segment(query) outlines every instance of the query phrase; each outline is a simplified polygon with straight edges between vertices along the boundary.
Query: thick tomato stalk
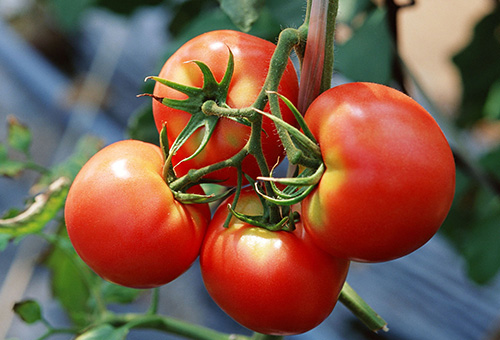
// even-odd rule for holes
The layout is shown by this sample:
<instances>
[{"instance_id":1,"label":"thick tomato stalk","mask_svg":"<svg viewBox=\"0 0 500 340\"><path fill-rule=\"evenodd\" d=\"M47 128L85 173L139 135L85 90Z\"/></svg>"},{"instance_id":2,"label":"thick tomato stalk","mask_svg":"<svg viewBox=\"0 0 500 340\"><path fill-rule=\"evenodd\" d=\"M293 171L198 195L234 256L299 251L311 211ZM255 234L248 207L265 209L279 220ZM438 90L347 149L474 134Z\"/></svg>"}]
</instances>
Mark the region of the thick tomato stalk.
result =
<instances>
[{"instance_id":1,"label":"thick tomato stalk","mask_svg":"<svg viewBox=\"0 0 500 340\"><path fill-rule=\"evenodd\" d=\"M409 254L424 244L435 234L447 215L453 199L455 184L455 169L453 155L445 137L436 122L427 111L411 98L396 90L385 86L371 83L350 83L333 88L320 95L307 110L305 119L311 131L319 143L326 170L317 187L302 203L302 216L306 229L318 245L333 255L359 261L370 262L387 261Z\"/></svg>"},{"instance_id":2,"label":"thick tomato stalk","mask_svg":"<svg viewBox=\"0 0 500 340\"><path fill-rule=\"evenodd\" d=\"M205 285L212 298L228 315L247 328L264 334L283 335L303 333L317 326L329 315L334 308L348 271L349 264L347 260L335 258L320 249L312 242L299 222L293 232L281 231L271 231L245 223L233 217L227 229L223 226L228 213L227 203L233 200L230 196L217 210L209 226L200 257L202 274ZM262 215L262 206L258 197L252 190L244 190L238 202L237 211L249 215Z\"/></svg>"},{"instance_id":3,"label":"thick tomato stalk","mask_svg":"<svg viewBox=\"0 0 500 340\"><path fill-rule=\"evenodd\" d=\"M189 41L179 48L165 63L158 77L185 85L201 88L204 80L203 75L198 66L190 61L201 61L209 67L217 81L221 81L225 73L228 62L230 49L234 57L234 70L227 94L226 103L230 108L242 108L251 106L257 98L265 81L269 67L269 63L276 47L273 43L241 32L225 30L205 33ZM202 128L195 132L179 150L172 160L178 177L184 175L191 169L199 168L225 160L236 154L244 147L250 136L251 127L227 118L221 118L203 151L189 161L179 162L195 153L200 144L203 134ZM170 146L192 117L190 113L168 107L154 99L153 104L153 114L159 132L166 123ZM274 124L271 120L264 118L262 127L261 140L264 155L269 165L273 165L284 156L284 151ZM292 63L289 59L277 91L296 104L298 93L298 84L297 75ZM230 167L210 173L206 178L224 181L223 185L235 185L237 181L236 169ZM158 97L173 99L186 99L187 96L158 82L155 86L153 94ZM261 174L257 163L253 157L245 157L242 167L244 172L254 178ZM280 108L284 120L295 125L293 114L283 103Z\"/></svg>"},{"instance_id":4,"label":"thick tomato stalk","mask_svg":"<svg viewBox=\"0 0 500 340\"><path fill-rule=\"evenodd\" d=\"M175 279L189 268L198 255L210 216L208 205L184 205L176 201L162 176L163 158L160 148L152 144L130 140L115 143L101 150L86 163L74 180L68 195L65 210L65 215L69 237L75 249L82 259L98 274L107 280L120 285L137 288L150 288L165 284ZM199 187L196 192L201 193Z\"/></svg>"}]
</instances>

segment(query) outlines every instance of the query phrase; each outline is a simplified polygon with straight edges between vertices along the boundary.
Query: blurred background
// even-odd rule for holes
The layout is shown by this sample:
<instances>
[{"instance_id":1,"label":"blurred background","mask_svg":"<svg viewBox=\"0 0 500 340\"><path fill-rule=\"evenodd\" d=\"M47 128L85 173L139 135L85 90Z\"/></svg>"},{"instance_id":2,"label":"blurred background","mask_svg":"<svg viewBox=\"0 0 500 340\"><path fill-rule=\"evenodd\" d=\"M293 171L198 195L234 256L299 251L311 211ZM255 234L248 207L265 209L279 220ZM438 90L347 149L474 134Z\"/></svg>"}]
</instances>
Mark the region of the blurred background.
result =
<instances>
[{"instance_id":1,"label":"blurred background","mask_svg":"<svg viewBox=\"0 0 500 340\"><path fill-rule=\"evenodd\" d=\"M333 85L347 81L372 81L388 84L408 92L432 113L445 133L455 153L457 162L457 192L451 212L440 232L427 245L403 259L376 265L353 264L348 281L389 324L390 332L376 335L369 332L340 303L326 321L315 330L292 338L297 339L499 339L500 315L500 123L500 3L492 0L435 0L397 1L341 0L337 28L336 67ZM249 28L234 24L236 18L223 10L215 0L0 0L0 168L4 176L0 180L0 215L8 214L11 208L20 210L40 188L40 173L31 170L17 171L13 165L26 158L46 168L56 167L77 155L81 157L102 145L130 137L155 142L158 137L152 122L149 98L136 98L137 94L151 91L151 84L143 82L146 76L156 75L168 56L190 38L213 29L250 29L249 33L274 41L282 27L298 27L303 21L306 2L302 0L261 0L258 18ZM43 325L25 325L12 312L13 302L35 297L42 306L45 318L62 327L76 321L71 313L72 297L63 296L54 279L62 274L59 267L47 265L47 244L33 235L19 241L0 244L0 339L38 339L43 332ZM248 333L218 309L204 290L196 263L186 274L161 289L161 312L226 332ZM13 126L27 126L32 134L29 152L23 154L7 143ZM119 311L142 311L147 308L149 292L141 292L133 304L112 306ZM177 339L150 331L133 331L127 339ZM65 334L53 339L70 339ZM75 284L68 278L67 285Z\"/></svg>"}]
</instances>

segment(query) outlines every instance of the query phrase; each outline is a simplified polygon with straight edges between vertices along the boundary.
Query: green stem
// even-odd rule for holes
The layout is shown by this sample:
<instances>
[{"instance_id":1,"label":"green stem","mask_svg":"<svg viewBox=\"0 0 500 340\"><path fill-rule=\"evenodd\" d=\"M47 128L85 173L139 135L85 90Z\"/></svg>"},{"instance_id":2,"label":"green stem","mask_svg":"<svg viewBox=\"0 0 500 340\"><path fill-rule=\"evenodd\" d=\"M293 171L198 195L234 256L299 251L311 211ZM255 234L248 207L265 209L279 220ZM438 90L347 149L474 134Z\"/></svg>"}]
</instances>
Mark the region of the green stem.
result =
<instances>
[{"instance_id":1,"label":"green stem","mask_svg":"<svg viewBox=\"0 0 500 340\"><path fill-rule=\"evenodd\" d=\"M50 329L44 334L40 337L36 339L39 340L44 340L49 338L57 334L77 334L79 330L70 328L66 329L61 329L53 328L55 329Z\"/></svg>"},{"instance_id":2,"label":"green stem","mask_svg":"<svg viewBox=\"0 0 500 340\"><path fill-rule=\"evenodd\" d=\"M299 96L298 107L300 111L304 113L311 102L321 93L330 88L332 73L333 75L333 61L334 57L333 50L335 24L338 7L338 0L312 0L310 15L308 26L307 41L305 48L305 55L301 67L301 80L299 90Z\"/></svg>"},{"instance_id":3,"label":"green stem","mask_svg":"<svg viewBox=\"0 0 500 340\"><path fill-rule=\"evenodd\" d=\"M157 314L159 302L159 288L154 288L152 291L151 304L147 314L153 315Z\"/></svg>"},{"instance_id":4,"label":"green stem","mask_svg":"<svg viewBox=\"0 0 500 340\"><path fill-rule=\"evenodd\" d=\"M326 33L324 61L320 92L321 93L325 91L331 87L331 80L333 75L334 67L334 45L335 31L336 19L338 11L339 4L339 0L330 0L328 4Z\"/></svg>"},{"instance_id":5,"label":"green stem","mask_svg":"<svg viewBox=\"0 0 500 340\"><path fill-rule=\"evenodd\" d=\"M27 160L24 165L26 169L34 170L43 175L47 175L51 173L52 172L48 169L36 163L31 160Z\"/></svg>"},{"instance_id":6,"label":"green stem","mask_svg":"<svg viewBox=\"0 0 500 340\"><path fill-rule=\"evenodd\" d=\"M224 107L218 106L216 102L212 100L209 100L204 102L201 108L203 112L207 115L216 115L222 117L234 118L243 117L247 118L252 121L256 115L252 107L240 108L242 109Z\"/></svg>"},{"instance_id":7,"label":"green stem","mask_svg":"<svg viewBox=\"0 0 500 340\"><path fill-rule=\"evenodd\" d=\"M260 333L255 332L251 338L251 340L279 340L285 338L282 336L268 335Z\"/></svg>"},{"instance_id":8,"label":"green stem","mask_svg":"<svg viewBox=\"0 0 500 340\"><path fill-rule=\"evenodd\" d=\"M223 161L206 166L202 168L196 169L192 169L185 175L175 180L168 185L171 189L176 191L181 190L186 187L190 184L198 182L202 179L202 177L212 172L228 167L240 167L243 160L249 153L248 150L248 146L246 146L237 153L230 158Z\"/></svg>"},{"instance_id":9,"label":"green stem","mask_svg":"<svg viewBox=\"0 0 500 340\"><path fill-rule=\"evenodd\" d=\"M380 331L378 330L388 331L387 325L386 321L379 316L354 290L350 285L346 282L343 287L341 293L339 297L339 301L345 306L367 326L371 330L375 332Z\"/></svg>"},{"instance_id":10,"label":"green stem","mask_svg":"<svg viewBox=\"0 0 500 340\"><path fill-rule=\"evenodd\" d=\"M229 334L218 332L209 328L193 324L184 321L158 315L130 314L125 314L121 315L114 315L102 321L108 323L116 327L124 326L130 328L153 329L166 332L195 340L250 340L250 338L242 335Z\"/></svg>"},{"instance_id":11,"label":"green stem","mask_svg":"<svg viewBox=\"0 0 500 340\"><path fill-rule=\"evenodd\" d=\"M92 273L89 269L72 249L74 249L70 246L64 245L63 242L69 242L69 240L65 239L61 236L57 234L39 233L37 234L50 243L54 247L58 248L73 264L77 270L84 284L88 290L90 294L96 303L97 311L97 315L102 315L106 313L107 309L102 297L101 292L98 286L93 281Z\"/></svg>"}]
</instances>

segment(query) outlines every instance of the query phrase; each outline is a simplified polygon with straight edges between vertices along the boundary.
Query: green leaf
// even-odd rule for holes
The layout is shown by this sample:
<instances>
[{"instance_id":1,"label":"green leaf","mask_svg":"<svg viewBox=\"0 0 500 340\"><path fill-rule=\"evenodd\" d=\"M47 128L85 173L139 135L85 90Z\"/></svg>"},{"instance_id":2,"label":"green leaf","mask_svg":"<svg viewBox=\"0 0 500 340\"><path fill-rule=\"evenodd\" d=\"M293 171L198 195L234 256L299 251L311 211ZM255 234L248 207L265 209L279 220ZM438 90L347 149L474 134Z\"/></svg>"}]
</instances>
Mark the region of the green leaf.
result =
<instances>
[{"instance_id":1,"label":"green leaf","mask_svg":"<svg viewBox=\"0 0 500 340\"><path fill-rule=\"evenodd\" d=\"M231 19L234 24L240 29L245 32L248 32L259 16L260 11L263 5L263 0L219 0L221 8Z\"/></svg>"},{"instance_id":2,"label":"green leaf","mask_svg":"<svg viewBox=\"0 0 500 340\"><path fill-rule=\"evenodd\" d=\"M482 110L489 98L491 89L500 79L500 41L498 38L498 34L500 27L500 5L497 4L491 13L482 18L477 24L474 29L474 35L471 41L463 50L453 57L453 60L460 72L462 80L463 93L460 113L457 118L457 123L461 126L465 127L470 126L482 118L489 111Z\"/></svg>"},{"instance_id":3,"label":"green leaf","mask_svg":"<svg viewBox=\"0 0 500 340\"><path fill-rule=\"evenodd\" d=\"M500 147L496 147L498 148L492 150L483 156L481 158L479 163L483 170L489 174L491 176L498 181L500 181L500 172L498 171L500 168Z\"/></svg>"},{"instance_id":4,"label":"green leaf","mask_svg":"<svg viewBox=\"0 0 500 340\"><path fill-rule=\"evenodd\" d=\"M108 324L104 324L91 329L82 334L78 336L75 340L121 340L125 339L127 334L129 333L129 329L126 327L115 328Z\"/></svg>"},{"instance_id":5,"label":"green leaf","mask_svg":"<svg viewBox=\"0 0 500 340\"><path fill-rule=\"evenodd\" d=\"M17 150L22 152L28 156L30 147L32 140L32 135L30 131L26 126L22 124L15 118L12 116L8 118L8 143L10 147Z\"/></svg>"},{"instance_id":6,"label":"green leaf","mask_svg":"<svg viewBox=\"0 0 500 340\"><path fill-rule=\"evenodd\" d=\"M89 284L96 284L95 276L87 266L82 261L73 249L67 236L63 234L59 236L58 241L49 256L45 259L45 263L50 270L52 275L51 280L51 288L53 296L58 299L74 323L79 326L83 326L87 325L92 314L93 309L90 303L90 288Z\"/></svg>"},{"instance_id":7,"label":"green leaf","mask_svg":"<svg viewBox=\"0 0 500 340\"><path fill-rule=\"evenodd\" d=\"M20 174L25 168L25 163L23 162L9 159L7 148L4 144L0 144L0 176L14 177Z\"/></svg>"},{"instance_id":8,"label":"green leaf","mask_svg":"<svg viewBox=\"0 0 500 340\"><path fill-rule=\"evenodd\" d=\"M353 21L355 17L366 10L372 4L371 0L353 0L349 1L343 1L341 4L341 9L338 14L337 19L340 22L344 22L349 23Z\"/></svg>"},{"instance_id":9,"label":"green leaf","mask_svg":"<svg viewBox=\"0 0 500 340\"><path fill-rule=\"evenodd\" d=\"M120 286L106 281L102 281L101 293L103 300L107 303L112 303L127 304L132 302L136 300L138 296L142 293L142 290Z\"/></svg>"},{"instance_id":10,"label":"green leaf","mask_svg":"<svg viewBox=\"0 0 500 340\"><path fill-rule=\"evenodd\" d=\"M369 13L362 26L355 30L351 38L341 45L336 46L335 61L336 69L352 81L368 81L383 84L389 84L391 77L391 67L393 55L393 49L391 36L388 28L385 9L377 8Z\"/></svg>"},{"instance_id":11,"label":"green leaf","mask_svg":"<svg viewBox=\"0 0 500 340\"><path fill-rule=\"evenodd\" d=\"M130 138L147 142L158 145L159 141L159 136L156 127L152 110L151 103L146 103L148 104L144 105L131 116L128 123L127 132Z\"/></svg>"},{"instance_id":12,"label":"green leaf","mask_svg":"<svg viewBox=\"0 0 500 340\"><path fill-rule=\"evenodd\" d=\"M456 186L456 194L450 211L440 230L447 238L464 259L469 277L477 283L485 284L491 281L500 271L500 228L500 198L490 191L481 186L474 180L459 169L457 169ZM486 170L490 167L494 167L499 161L492 153L484 158L481 162Z\"/></svg>"},{"instance_id":13,"label":"green leaf","mask_svg":"<svg viewBox=\"0 0 500 340\"><path fill-rule=\"evenodd\" d=\"M299 27L302 23L304 19L305 11L305 5L304 1L300 0L290 0L286 1L280 0L265 0L265 7L261 11L261 16L265 15L266 11L269 10L269 14L275 19L275 21L284 27Z\"/></svg>"},{"instance_id":14,"label":"green leaf","mask_svg":"<svg viewBox=\"0 0 500 340\"><path fill-rule=\"evenodd\" d=\"M16 314L25 322L29 324L32 324L41 320L42 319L41 308L37 301L31 300L26 300L21 302L15 303L13 309Z\"/></svg>"},{"instance_id":15,"label":"green leaf","mask_svg":"<svg viewBox=\"0 0 500 340\"><path fill-rule=\"evenodd\" d=\"M74 0L70 1L64 0L49 0L49 7L59 26L64 31L72 32L76 30L80 24L80 20L86 9L88 9L95 4L96 0Z\"/></svg>"},{"instance_id":16,"label":"green leaf","mask_svg":"<svg viewBox=\"0 0 500 340\"><path fill-rule=\"evenodd\" d=\"M485 284L491 281L496 275L500 269L500 227L500 202L497 197L495 204L497 209L489 207L495 212L490 213L489 216L474 221L474 232L470 233L468 241L465 245L463 254L466 260L468 274L471 279L480 284Z\"/></svg>"},{"instance_id":17,"label":"green leaf","mask_svg":"<svg viewBox=\"0 0 500 340\"><path fill-rule=\"evenodd\" d=\"M167 57L174 53L179 47L187 41L201 34L209 31L227 29L237 30L237 28L227 15L219 8L214 8L212 9L204 10L197 16L190 17L189 23L184 26L184 28L169 45L165 55ZM276 38L280 31L280 24L271 14L268 8L263 8L259 18L248 33L265 39L272 40Z\"/></svg>"},{"instance_id":18,"label":"green leaf","mask_svg":"<svg viewBox=\"0 0 500 340\"><path fill-rule=\"evenodd\" d=\"M38 232L42 230L48 222L54 219L63 206L69 189L69 182L66 178L62 177L52 183L46 191L36 196L33 203L24 211L13 217L2 219L0 219L0 233L4 233L13 236L21 236Z\"/></svg>"},{"instance_id":19,"label":"green leaf","mask_svg":"<svg viewBox=\"0 0 500 340\"><path fill-rule=\"evenodd\" d=\"M496 120L500 119L500 77L491 87L487 96L483 111L483 115L490 120Z\"/></svg>"},{"instance_id":20,"label":"green leaf","mask_svg":"<svg viewBox=\"0 0 500 340\"><path fill-rule=\"evenodd\" d=\"M0 233L0 252L5 250L7 247L12 237L8 234L6 234Z\"/></svg>"},{"instance_id":21,"label":"green leaf","mask_svg":"<svg viewBox=\"0 0 500 340\"><path fill-rule=\"evenodd\" d=\"M42 176L38 183L37 182L36 187L45 187L56 178L63 177L67 178L72 182L82 167L93 155L103 147L103 141L97 137L89 136L83 136L78 142L72 155L63 162L53 167L50 174Z\"/></svg>"}]
</instances>

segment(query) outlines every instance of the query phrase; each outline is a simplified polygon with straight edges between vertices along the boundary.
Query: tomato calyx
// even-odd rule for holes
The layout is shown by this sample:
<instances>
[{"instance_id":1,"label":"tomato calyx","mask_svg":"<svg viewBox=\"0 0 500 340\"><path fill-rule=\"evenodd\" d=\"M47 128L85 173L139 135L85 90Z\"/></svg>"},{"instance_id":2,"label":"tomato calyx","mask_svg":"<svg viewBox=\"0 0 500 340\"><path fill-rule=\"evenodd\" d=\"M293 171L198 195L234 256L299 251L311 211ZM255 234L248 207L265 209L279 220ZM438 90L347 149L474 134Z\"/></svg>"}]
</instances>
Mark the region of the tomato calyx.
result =
<instances>
[{"instance_id":1,"label":"tomato calyx","mask_svg":"<svg viewBox=\"0 0 500 340\"><path fill-rule=\"evenodd\" d=\"M219 194L200 194L190 193L186 191L196 184L207 183L214 183L217 181L200 181L186 185L178 189L171 185L171 183L178 179L175 174L171 160L172 155L170 151L167 134L167 128L165 123L160 133L160 145L163 155L164 163L162 173L162 175L169 188L173 194L176 200L185 204L197 204L210 203L225 199L233 193L234 189L227 190Z\"/></svg>"},{"instance_id":2,"label":"tomato calyx","mask_svg":"<svg viewBox=\"0 0 500 340\"><path fill-rule=\"evenodd\" d=\"M255 187L258 194L270 202L282 206L289 206L300 203L316 186L319 182L325 170L325 166L322 162L317 169L310 168L306 168L301 172L292 177L278 178L272 177L258 177L257 180L270 182L274 195L275 196L270 196L260 191L258 186ZM286 185L284 189L280 189L275 183Z\"/></svg>"},{"instance_id":3,"label":"tomato calyx","mask_svg":"<svg viewBox=\"0 0 500 340\"><path fill-rule=\"evenodd\" d=\"M229 53L228 64L222 80L218 83L210 69L205 63L195 60L187 62L196 64L202 73L203 77L203 84L201 88L189 86L173 82L166 79L154 76L147 77L146 80L150 79L169 87L186 95L188 98L183 100L160 97L147 93L139 96L148 96L168 107L190 113L191 117L188 123L180 133L172 144L169 151L170 155L175 155L185 142L200 128L204 128L203 137L198 147L194 153L179 162L185 162L197 156L205 147L214 131L220 116L207 114L202 109L204 103L208 101L214 102L221 107L229 108L226 102L229 87L234 70L234 56L228 47ZM250 124L243 119L233 118L235 120L246 125Z\"/></svg>"},{"instance_id":4,"label":"tomato calyx","mask_svg":"<svg viewBox=\"0 0 500 340\"><path fill-rule=\"evenodd\" d=\"M297 167L294 177L278 178L272 177L272 171L270 177L261 176L256 179L260 182L266 182L270 183L272 189L273 195L267 195L259 190L257 185L256 190L260 196L264 197L268 201L281 206L289 206L300 203L315 187L319 182L325 170L325 166L323 162L320 148L315 138L309 129L302 115L294 105L285 97L275 92L267 91L269 96L275 95L286 104L294 115L299 125L300 130L287 123L280 118L260 110L255 111L273 121L278 129L282 129L283 133L282 141L285 143L284 139L288 139L287 156L291 164L296 165L300 165L303 170L299 172ZM279 189L276 183L285 185L284 189Z\"/></svg>"},{"instance_id":5,"label":"tomato calyx","mask_svg":"<svg viewBox=\"0 0 500 340\"><path fill-rule=\"evenodd\" d=\"M295 223L299 222L300 218L299 213L295 211L291 211L285 216L277 223L269 223L266 215L248 215L238 212L233 209L231 204L228 204L228 209L231 215L244 222L258 227L266 229L270 231L291 231L295 230Z\"/></svg>"}]
</instances>

